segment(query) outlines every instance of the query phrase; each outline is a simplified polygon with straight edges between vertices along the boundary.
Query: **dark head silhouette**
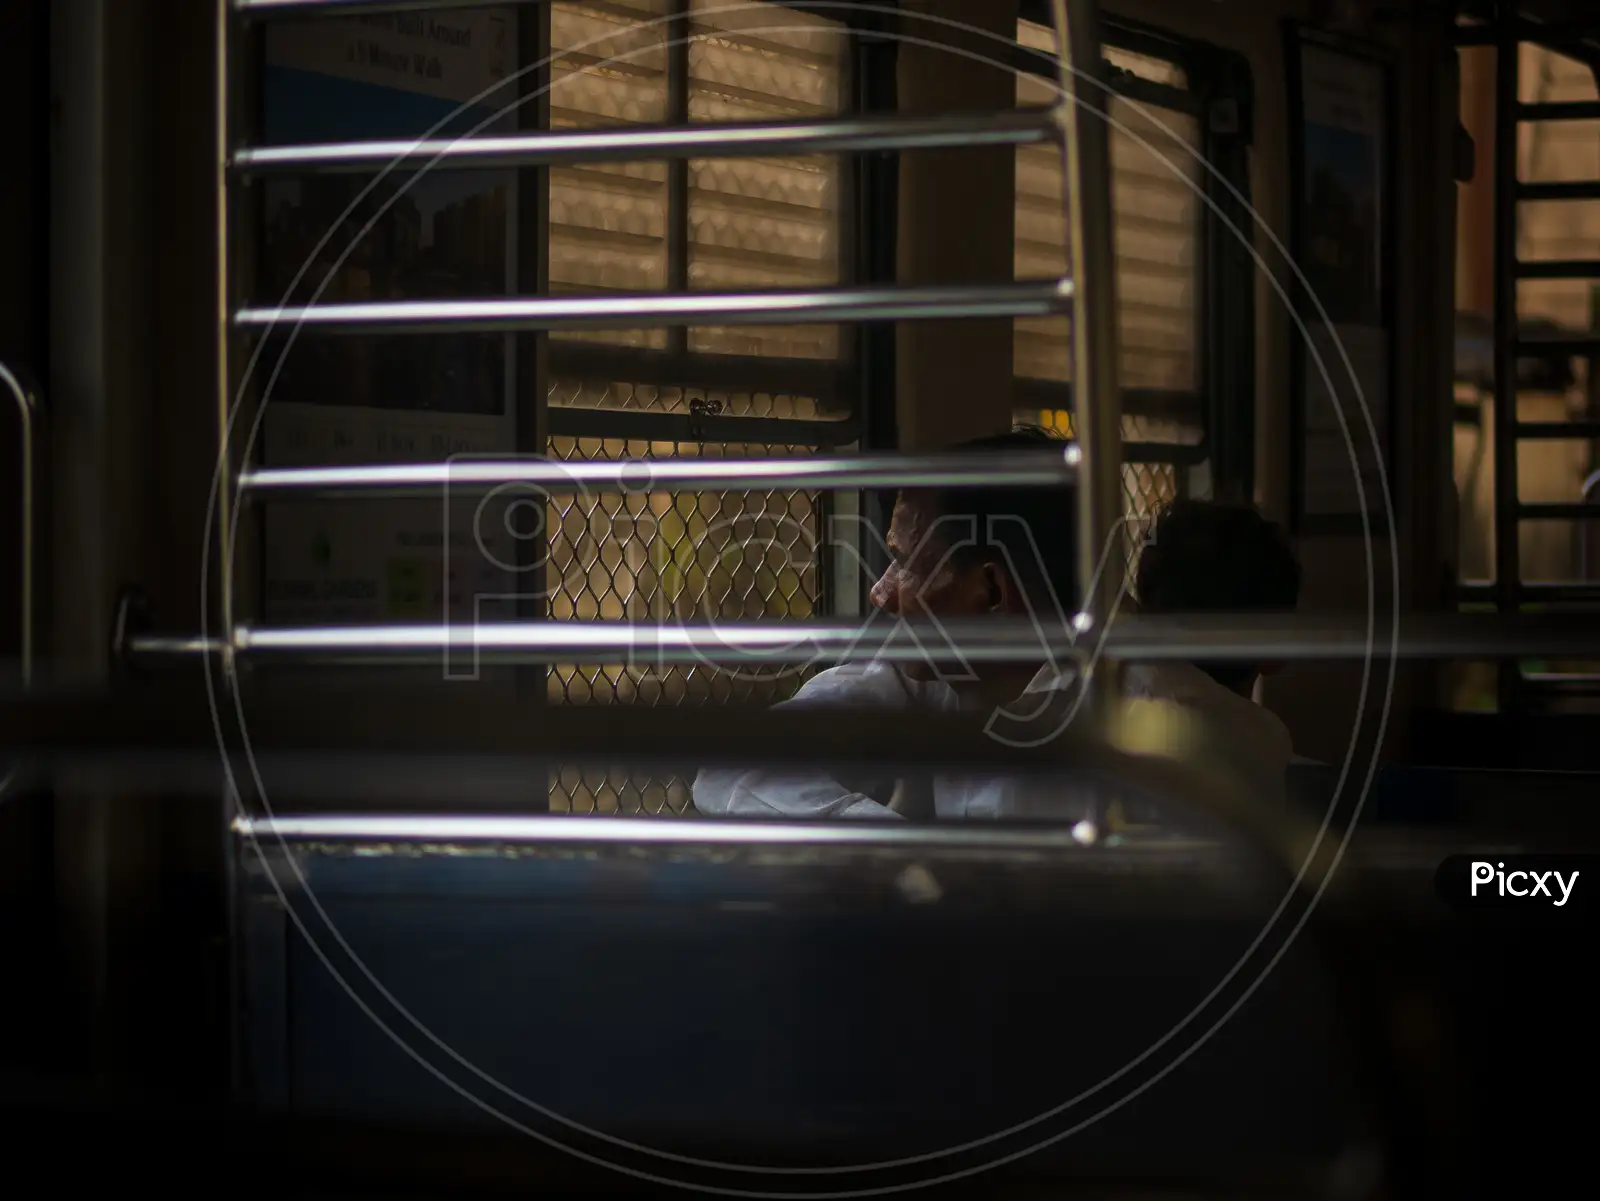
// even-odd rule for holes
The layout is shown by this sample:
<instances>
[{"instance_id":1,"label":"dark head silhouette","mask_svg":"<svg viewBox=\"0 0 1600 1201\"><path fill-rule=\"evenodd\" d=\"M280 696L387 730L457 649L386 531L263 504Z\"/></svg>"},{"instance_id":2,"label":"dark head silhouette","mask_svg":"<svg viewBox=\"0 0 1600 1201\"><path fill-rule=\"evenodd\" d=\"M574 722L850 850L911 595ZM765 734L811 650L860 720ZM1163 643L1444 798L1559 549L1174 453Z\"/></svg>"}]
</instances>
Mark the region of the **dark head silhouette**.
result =
<instances>
[{"instance_id":1,"label":"dark head silhouette","mask_svg":"<svg viewBox=\"0 0 1600 1201\"><path fill-rule=\"evenodd\" d=\"M1291 612L1299 602L1301 567L1283 531L1247 503L1184 499L1171 503L1156 517L1151 536L1140 555L1136 577L1136 591L1140 609L1146 613ZM1273 668L1270 664L1197 665L1225 686L1248 695L1258 675Z\"/></svg>"}]
</instances>

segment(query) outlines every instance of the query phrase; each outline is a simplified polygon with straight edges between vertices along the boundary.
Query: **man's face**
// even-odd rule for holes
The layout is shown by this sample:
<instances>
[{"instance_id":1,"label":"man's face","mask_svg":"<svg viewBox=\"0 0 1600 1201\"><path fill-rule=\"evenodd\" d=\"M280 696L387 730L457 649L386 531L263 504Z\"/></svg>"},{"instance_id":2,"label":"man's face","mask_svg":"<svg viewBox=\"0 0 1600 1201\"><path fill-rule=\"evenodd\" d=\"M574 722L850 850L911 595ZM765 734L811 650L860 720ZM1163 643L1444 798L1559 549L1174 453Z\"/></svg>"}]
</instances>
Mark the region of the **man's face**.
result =
<instances>
[{"instance_id":1,"label":"man's face","mask_svg":"<svg viewBox=\"0 0 1600 1201\"><path fill-rule=\"evenodd\" d=\"M940 522L926 499L913 493L896 501L886 542L890 553L889 566L870 591L871 604L890 615L911 620L971 618L999 612L1020 612L1020 600L1008 575L992 564L961 562L949 553L952 539L959 539L971 532L958 521ZM906 676L923 681L940 678L931 664L915 663L904 667ZM1030 675L1038 664L1026 665Z\"/></svg>"},{"instance_id":2,"label":"man's face","mask_svg":"<svg viewBox=\"0 0 1600 1201\"><path fill-rule=\"evenodd\" d=\"M950 554L950 538L961 536L959 522L947 522L936 528L937 519L925 499L902 495L895 504L887 541L891 563L870 591L870 600L880 611L910 620L974 617L994 610L996 598L992 573L981 566L961 565ZM932 669L919 663L907 672L916 679L932 678Z\"/></svg>"}]
</instances>

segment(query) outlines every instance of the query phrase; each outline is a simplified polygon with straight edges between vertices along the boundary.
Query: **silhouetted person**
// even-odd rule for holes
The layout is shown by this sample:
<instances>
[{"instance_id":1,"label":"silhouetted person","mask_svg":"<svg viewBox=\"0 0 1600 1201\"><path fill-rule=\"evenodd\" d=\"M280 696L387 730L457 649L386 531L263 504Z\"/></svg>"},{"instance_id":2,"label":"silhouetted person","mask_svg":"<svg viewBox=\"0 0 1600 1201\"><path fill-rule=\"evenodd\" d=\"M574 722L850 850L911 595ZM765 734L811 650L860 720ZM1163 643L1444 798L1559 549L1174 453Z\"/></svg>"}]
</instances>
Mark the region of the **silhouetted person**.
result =
<instances>
[{"instance_id":1,"label":"silhouetted person","mask_svg":"<svg viewBox=\"0 0 1600 1201\"><path fill-rule=\"evenodd\" d=\"M1150 614L1279 613L1293 611L1299 602L1301 567L1284 533L1249 504L1184 499L1172 503L1159 514L1137 563L1135 589L1140 610ZM1125 671L1124 694L1129 697L1151 697L1197 711L1215 733L1212 748L1264 796L1275 798L1283 795L1288 764L1294 759L1291 736L1279 717L1252 700L1258 679L1282 667L1274 663L1196 663L1131 664Z\"/></svg>"}]
</instances>

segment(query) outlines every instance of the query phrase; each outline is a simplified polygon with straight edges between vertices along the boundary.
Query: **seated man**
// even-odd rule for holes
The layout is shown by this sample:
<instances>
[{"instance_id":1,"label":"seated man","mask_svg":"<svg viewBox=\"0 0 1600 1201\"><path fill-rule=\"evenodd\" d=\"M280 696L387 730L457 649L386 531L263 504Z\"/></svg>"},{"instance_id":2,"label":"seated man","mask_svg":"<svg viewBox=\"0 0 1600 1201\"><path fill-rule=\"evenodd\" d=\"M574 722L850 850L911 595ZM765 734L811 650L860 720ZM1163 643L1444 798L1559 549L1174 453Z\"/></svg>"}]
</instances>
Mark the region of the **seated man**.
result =
<instances>
[{"instance_id":1,"label":"seated man","mask_svg":"<svg viewBox=\"0 0 1600 1201\"><path fill-rule=\"evenodd\" d=\"M1061 622L1076 600L1076 493L1070 488L1013 487L998 483L981 488L908 490L897 496L887 540L891 563L869 593L872 603L887 615L911 621L1034 613L1046 622ZM1014 780L909 780L899 787L888 769L874 780L736 770L701 771L692 791L696 808L703 814L802 817L999 817L1029 808ZM1070 670L1056 671L1041 644L1036 663L980 666L969 680L947 681L929 664L899 666L879 662L849 663L820 672L783 705L995 710L1029 694L1065 692L1076 678ZM1019 427L1010 433L965 443L959 448L977 452L1067 445L1042 429Z\"/></svg>"},{"instance_id":2,"label":"seated man","mask_svg":"<svg viewBox=\"0 0 1600 1201\"><path fill-rule=\"evenodd\" d=\"M1250 505L1181 499L1168 506L1159 516L1138 560L1135 589L1141 613L1278 612L1294 610L1299 600L1300 566L1283 532ZM1282 798L1293 753L1290 735L1279 717L1252 700L1258 680L1282 666L1276 664L1132 663L1125 669L1123 691L1127 697L1149 697L1197 710L1206 717L1206 727L1225 734L1224 745L1212 747L1264 796Z\"/></svg>"}]
</instances>

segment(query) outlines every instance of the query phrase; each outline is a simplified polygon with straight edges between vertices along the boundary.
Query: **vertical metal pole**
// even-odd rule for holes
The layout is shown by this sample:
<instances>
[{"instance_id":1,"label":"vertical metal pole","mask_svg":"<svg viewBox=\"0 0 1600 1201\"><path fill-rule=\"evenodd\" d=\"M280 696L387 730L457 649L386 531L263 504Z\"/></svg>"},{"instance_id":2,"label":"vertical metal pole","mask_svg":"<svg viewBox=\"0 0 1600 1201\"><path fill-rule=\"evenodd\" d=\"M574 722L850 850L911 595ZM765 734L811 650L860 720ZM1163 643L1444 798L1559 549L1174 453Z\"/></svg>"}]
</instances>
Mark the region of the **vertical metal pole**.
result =
<instances>
[{"instance_id":1,"label":"vertical metal pole","mask_svg":"<svg viewBox=\"0 0 1600 1201\"><path fill-rule=\"evenodd\" d=\"M220 668L224 685L231 690L236 684L233 632L236 627L233 520L234 444L229 432L234 396L231 350L231 314L233 297L231 195L228 170L237 100L234 94L234 16L231 0L216 0L214 21L215 89L214 199L216 230L215 313L215 400L217 425L216 586L219 594L216 611L222 648ZM219 826L223 889L221 900L226 941L222 971L228 1013L221 1018L226 1035L226 1072L230 1094L238 1095L244 1083L245 1060L241 1044L246 983L241 976L242 963L234 950L241 946L236 846L231 831L237 797L226 787L218 799L223 811Z\"/></svg>"},{"instance_id":2,"label":"vertical metal pole","mask_svg":"<svg viewBox=\"0 0 1600 1201\"><path fill-rule=\"evenodd\" d=\"M689 282L689 160L678 158L667 162L666 226L667 230L667 290L679 292L688 291ZM691 27L688 0L675 0L667 32L668 40L665 57L667 96L667 122L674 125L689 124L690 80L690 47ZM687 352L690 331L688 326L675 326L668 331L669 351L679 357Z\"/></svg>"},{"instance_id":3,"label":"vertical metal pole","mask_svg":"<svg viewBox=\"0 0 1600 1201\"><path fill-rule=\"evenodd\" d=\"M0 362L0 384L11 394L16 406L19 425L20 491L19 571L20 683L25 691L31 688L34 662L35 538L36 521L35 488L37 401L34 392ZM0 773L0 800L4 799L18 770L14 765Z\"/></svg>"},{"instance_id":4,"label":"vertical metal pole","mask_svg":"<svg viewBox=\"0 0 1600 1201\"><path fill-rule=\"evenodd\" d=\"M1078 475L1080 612L1088 621L1085 637L1098 638L1119 592L1124 567L1120 535L1121 475L1118 314L1108 126L1103 113L1110 93L1091 82L1104 79L1095 5L1078 0L1052 0L1058 47L1058 69L1064 97L1060 120L1064 137L1065 190L1074 288L1073 323L1073 419L1082 460ZM1113 662L1094 664L1088 684L1093 711L1104 719L1118 694L1120 673Z\"/></svg>"},{"instance_id":5,"label":"vertical metal pole","mask_svg":"<svg viewBox=\"0 0 1600 1201\"><path fill-rule=\"evenodd\" d=\"M857 283L892 283L897 277L899 227L899 158L890 156L859 156L852 158L859 182L854 227ZM891 323L854 324L856 367L855 413L860 433L857 444L862 450L881 450L899 445L896 372L897 332ZM865 13L854 36L857 43L855 93L857 112L878 114L898 108L898 44L885 33L886 17ZM870 613L870 587L888 566L876 539L857 540L851 546L866 565L866 571L857 570L857 595L853 613ZM886 534L892 515L893 498L874 488L860 492L858 502L865 527Z\"/></svg>"},{"instance_id":6,"label":"vertical metal pole","mask_svg":"<svg viewBox=\"0 0 1600 1201\"><path fill-rule=\"evenodd\" d=\"M234 479L230 420L233 397L230 346L232 280L230 248L231 231L228 168L232 130L231 62L233 9L230 0L216 0L215 43L215 204L217 264L215 306L216 336L217 498L218 564L217 571L219 636L223 641L222 670L231 687L234 669L232 638L235 622L232 520Z\"/></svg>"},{"instance_id":7,"label":"vertical metal pole","mask_svg":"<svg viewBox=\"0 0 1600 1201\"><path fill-rule=\"evenodd\" d=\"M1600 519L1575 522L1578 544L1578 579L1586 583L1591 581L1591 573L1595 564L1600 561ZM1585 403L1580 419L1590 421L1600 418L1600 353L1589 355L1586 362ZM1585 478L1580 491L1580 498L1584 504L1600 504L1600 470L1594 470ZM1590 332L1600 337L1600 284L1590 284ZM1588 444L1591 468L1600 456L1600 440L1590 440Z\"/></svg>"},{"instance_id":8,"label":"vertical metal pole","mask_svg":"<svg viewBox=\"0 0 1600 1201\"><path fill-rule=\"evenodd\" d=\"M1518 138L1519 46L1516 31L1516 5L1499 4L1496 48L1493 195L1494 219L1493 275L1495 491L1494 496L1495 564L1495 593L1498 612L1515 613L1520 595L1520 572L1518 504L1517 369ZM1497 666L1499 711L1508 712L1515 704L1520 667L1509 660Z\"/></svg>"},{"instance_id":9,"label":"vertical metal pole","mask_svg":"<svg viewBox=\"0 0 1600 1201\"><path fill-rule=\"evenodd\" d=\"M109 445L119 407L129 407L129 382L114 370L109 292L109 214L129 193L125 178L107 171L108 147L125 126L111 127L112 64L127 61L112 52L112 10L103 0L58 0L49 6L51 114L49 252L49 393L52 399L53 478L49 498L52 540L72 553L52 556L51 657L103 683L110 667L101 642L110 623L114 576L126 563L115 540L127 527L110 528L112 473ZM61 1053L75 1066L101 1076L112 1054L109 950L109 865L115 840L105 791L63 780L54 789L54 851L52 871L66 986L62 998L73 1010L60 1021Z\"/></svg>"},{"instance_id":10,"label":"vertical metal pole","mask_svg":"<svg viewBox=\"0 0 1600 1201\"><path fill-rule=\"evenodd\" d=\"M548 166L522 167L515 172L515 207L513 236L515 247L513 291L521 295L545 295L549 293L548 210L550 171ZM513 9L518 102L515 121L518 132L548 131L551 75L551 5L543 4ZM519 456L548 456L549 334L544 331L511 334L516 450ZM531 589L521 582L528 577L518 572L516 611L519 621L538 621L548 617L548 570L550 535L547 522L536 539L517 540L518 567L536 572ZM516 694L522 699L540 707L548 701L549 666L542 664L513 667Z\"/></svg>"},{"instance_id":11,"label":"vertical metal pole","mask_svg":"<svg viewBox=\"0 0 1600 1201\"><path fill-rule=\"evenodd\" d=\"M37 401L33 391L1 363L0 380L15 402L19 424L20 484L20 592L19 599L21 683L25 689L31 685L34 655L35 527L35 444Z\"/></svg>"},{"instance_id":12,"label":"vertical metal pole","mask_svg":"<svg viewBox=\"0 0 1600 1201\"><path fill-rule=\"evenodd\" d=\"M887 154L852 158L859 186L853 201L857 283L893 283L899 265L899 158ZM872 452L899 445L899 415L896 409L896 330L887 322L852 326L856 356L854 410L859 448ZM856 110L865 114L892 112L899 108L899 45L885 33L886 19L881 12L861 15L861 24L853 35L856 46ZM847 611L863 614L872 611L872 583L889 565L876 540L853 535L850 547L867 569L852 568L856 577L856 603ZM895 498L870 487L857 496L863 527L887 534ZM834 547L850 564L851 556L843 547ZM835 532L825 528L822 532L831 542Z\"/></svg>"}]
</instances>

